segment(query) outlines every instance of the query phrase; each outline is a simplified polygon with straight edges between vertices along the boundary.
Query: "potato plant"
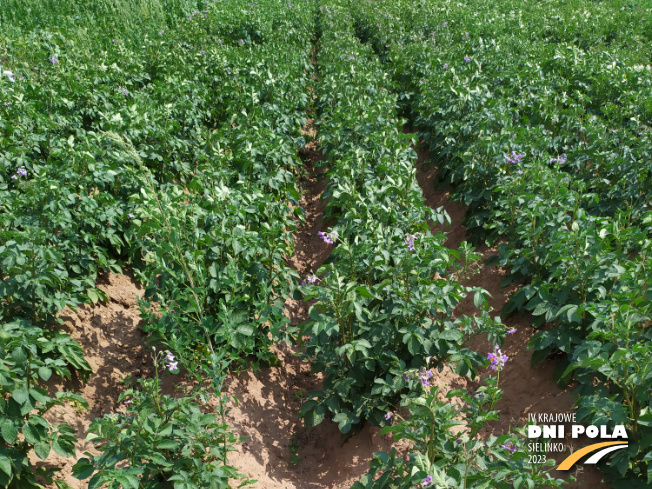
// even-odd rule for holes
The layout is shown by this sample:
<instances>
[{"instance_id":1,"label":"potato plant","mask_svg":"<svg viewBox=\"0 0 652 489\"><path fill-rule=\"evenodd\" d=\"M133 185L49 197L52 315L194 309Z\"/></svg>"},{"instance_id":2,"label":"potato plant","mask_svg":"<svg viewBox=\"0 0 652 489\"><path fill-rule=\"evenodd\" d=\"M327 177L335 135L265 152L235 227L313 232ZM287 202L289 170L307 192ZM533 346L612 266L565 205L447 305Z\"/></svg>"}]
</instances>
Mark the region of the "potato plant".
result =
<instances>
[{"instance_id":1,"label":"potato plant","mask_svg":"<svg viewBox=\"0 0 652 489\"><path fill-rule=\"evenodd\" d=\"M466 404L460 411L416 383L448 364L460 375L474 377L480 369L503 361L498 347L508 332L487 306L487 291L459 283L477 257L467 242L458 250L445 248L443 233L430 234L428 222L446 222L445 211L428 209L416 181L414 144L422 138L439 168L439 185L452 185L453 195L470 207L464 222L474 241L498 245L497 262L512 271L504 281L520 283L501 315L530 311L534 317L533 362L564 354L555 376L560 384L578 381L578 417L587 424L625 424L632 444L602 466L621 487L647 487L652 481L650 415L650 337L651 127L650 9L645 1L472 2L207 0L31 1L0 0L0 434L0 486L37 487L27 453L73 455L71 430L47 423L42 414L67 398L84 403L71 393L50 398L40 385L53 375L92 375L79 345L56 329L62 308L111 300L96 284L103 274L131 269L147 291L139 304L148 341L163 345L199 381L210 380L222 411L221 383L227 371L276 364L273 342L297 343L314 371L325 372L325 384L304 402L300 414L311 427L329 417L346 433L369 421L417 443L407 463L388 453L375 458L370 471L355 487L464 486L533 487L562 484L525 465L511 433L481 444L476 431L492 417L497 385L488 385L488 408L474 395L458 392ZM241 477L224 456L234 439L224 423L202 412L192 396L181 401L161 396L154 378L131 390L127 416L111 414L94 422L90 434L104 450L102 457L87 456L77 464L77 476L117 487L198 486L210 477L217 488ZM301 277L290 265L298 223L302 222L300 178L305 172L299 151L309 142L304 129L310 117L317 129L326 184L326 228L319 231L333 253L324 266ZM283 309L288 297L316 299L306 323L291 327ZM466 343L478 334L497 344L494 352L472 352ZM471 430L463 440L449 431L454 416L466 416ZM477 311L473 316L458 314L457 305L470 293ZM390 426L399 401L412 417ZM490 466L490 480L477 469ZM407 121L417 135L402 132ZM165 443L171 425L177 437Z\"/></svg>"},{"instance_id":2,"label":"potato plant","mask_svg":"<svg viewBox=\"0 0 652 489\"><path fill-rule=\"evenodd\" d=\"M452 184L455 196L470 207L464 221L476 240L500 244L498 262L512 270L507 280L523 283L502 311L504 317L517 311L532 311L534 327L542 328L531 341L534 363L559 352L567 355L555 375L560 384L579 381L577 406L585 423L626 424L633 448L602 465L616 485L644 487L652 481L649 462L652 443L648 423L650 374L644 366L651 332L647 300L649 279L641 274L649 259L650 233L649 140L651 71L644 27L634 20L642 11L609 1L588 12L583 2L522 4L508 1L495 4L480 1L469 4L426 5L411 1L379 6L364 1L355 6L356 35L381 57L399 88L403 106L427 143L440 170L441 184Z\"/></svg>"}]
</instances>

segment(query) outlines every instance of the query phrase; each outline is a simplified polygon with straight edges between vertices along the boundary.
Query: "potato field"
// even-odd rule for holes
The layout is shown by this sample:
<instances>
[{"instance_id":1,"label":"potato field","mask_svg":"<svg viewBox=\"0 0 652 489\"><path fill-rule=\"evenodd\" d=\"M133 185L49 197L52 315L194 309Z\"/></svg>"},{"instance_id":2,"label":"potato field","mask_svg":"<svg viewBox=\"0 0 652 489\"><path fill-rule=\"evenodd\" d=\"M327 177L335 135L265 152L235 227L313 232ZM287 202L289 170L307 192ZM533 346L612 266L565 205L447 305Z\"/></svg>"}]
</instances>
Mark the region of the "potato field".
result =
<instances>
[{"instance_id":1,"label":"potato field","mask_svg":"<svg viewBox=\"0 0 652 489\"><path fill-rule=\"evenodd\" d=\"M217 489L520 489L553 488L652 489L652 0L0 0L0 488Z\"/></svg>"}]
</instances>

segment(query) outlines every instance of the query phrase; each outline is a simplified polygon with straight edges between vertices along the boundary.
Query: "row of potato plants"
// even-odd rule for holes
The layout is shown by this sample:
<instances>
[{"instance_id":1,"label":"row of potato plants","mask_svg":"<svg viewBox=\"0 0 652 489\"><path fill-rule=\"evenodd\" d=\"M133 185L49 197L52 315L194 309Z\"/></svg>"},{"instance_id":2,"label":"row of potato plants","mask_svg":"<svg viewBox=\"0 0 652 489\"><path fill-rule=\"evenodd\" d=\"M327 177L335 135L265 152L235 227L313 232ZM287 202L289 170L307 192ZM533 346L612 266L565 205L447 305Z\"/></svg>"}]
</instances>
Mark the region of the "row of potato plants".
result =
<instances>
[{"instance_id":1,"label":"row of potato plants","mask_svg":"<svg viewBox=\"0 0 652 489\"><path fill-rule=\"evenodd\" d=\"M553 479L541 468L530 464L517 436L508 434L482 441L476 435L487 422L498 417L494 406L501 393L497 377L491 377L474 392L433 387L433 368L441 372L446 364L460 374L474 379L479 369L491 365L499 371L506 359L498 350L507 332L498 319L491 317L485 290L462 286L459 281L478 257L466 244L453 251L443 246L444 234L431 234L427 222L450 220L444 211L428 209L415 179L413 136L403 132L404 121L397 115L398 99L392 92L393 83L373 49L356 38L353 19L345 3L329 2L319 6L317 25L317 116L320 146L326 157L326 220L335 223L320 234L323 240L334 246L328 262L305 279L304 297L316 300L301 331L305 341L305 357L311 360L313 370L325 373L323 388L310 394L300 413L310 428L328 417L337 422L342 433L355 432L365 421L383 426L381 433L394 433L395 438L415 443L407 460L400 459L395 450L375 454L369 473L355 484L355 488L412 487L416 484L452 487L559 487L563 481ZM497 347L491 355L472 351L465 345L475 335L486 335ZM461 316L454 309L467 294L473 294L477 315ZM467 429L456 432L450 429L463 423Z\"/></svg>"},{"instance_id":2,"label":"row of potato plants","mask_svg":"<svg viewBox=\"0 0 652 489\"><path fill-rule=\"evenodd\" d=\"M112 480L112 487L157 487L168 479L177 487L228 487L229 479L240 476L226 461L227 446L237 440L215 415L203 415L198 404L201 392L181 400L160 395L159 370L179 371L174 356L200 379L208 375L218 389L225 369L249 357L271 363L269 331L280 338L286 320L282 317L283 303L295 275L283 259L292 253L293 214L300 216L295 178L300 164L295 149L303 144L299 128L304 124L309 70L308 56L314 21L312 10L283 3L203 2L184 19L162 25L154 14L144 33L104 18L107 28L94 36L74 29L67 12L80 6L60 5L62 22L3 24L0 123L3 146L0 179L0 255L2 335L0 339L2 442L0 446L0 487L39 487L35 475L51 476L53 471L35 470L27 456L31 450L44 459L51 448L63 456L75 455L71 428L49 424L41 415L65 397L84 400L67 393L50 399L40 386L54 373L65 377L73 369L87 378L91 371L79 345L52 325L61 309L109 299L95 284L98 274L131 266L146 285L146 297L141 305L146 333L172 350L165 363L160 351L154 355L156 377L120 396L127 404L127 414L111 414L94 422L88 435L104 453L79 460L73 473L95 487ZM116 470L115 465L126 458L128 466ZM121 31L125 37L106 39Z\"/></svg>"},{"instance_id":3,"label":"row of potato plants","mask_svg":"<svg viewBox=\"0 0 652 489\"><path fill-rule=\"evenodd\" d=\"M510 278L524 283L503 310L504 316L518 310L532 311L535 327L544 326L531 340L534 364L559 352L566 354L555 375L561 385L578 380L578 419L589 424L626 424L630 446L602 465L617 487L647 487L652 481L652 407L649 394L652 388L652 338L649 279L652 220L650 176L652 83L647 34L636 21L645 9L643 5L624 7L621 1L603 2L598 6L580 0L563 4L477 1L462 6L451 2L431 7L408 1L379 6L370 1L356 4L357 35L383 56L409 112L430 147L445 182L453 184L456 196L470 206L465 220L470 232L492 244L500 240L498 262L511 268Z\"/></svg>"}]
</instances>

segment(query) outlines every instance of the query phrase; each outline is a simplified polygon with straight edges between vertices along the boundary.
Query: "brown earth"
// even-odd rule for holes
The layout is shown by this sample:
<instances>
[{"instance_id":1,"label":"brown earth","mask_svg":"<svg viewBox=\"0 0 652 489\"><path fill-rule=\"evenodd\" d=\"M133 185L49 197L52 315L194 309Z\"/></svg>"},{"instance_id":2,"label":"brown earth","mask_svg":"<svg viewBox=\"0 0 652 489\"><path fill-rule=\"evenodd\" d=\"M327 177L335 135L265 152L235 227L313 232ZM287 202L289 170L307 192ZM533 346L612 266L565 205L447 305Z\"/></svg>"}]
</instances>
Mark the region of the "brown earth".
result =
<instances>
[{"instance_id":1,"label":"brown earth","mask_svg":"<svg viewBox=\"0 0 652 489\"><path fill-rule=\"evenodd\" d=\"M63 381L59 378L51 378L48 385L51 392L64 390L77 392L89 402L89 409L85 410L80 406L76 409L69 405L55 407L47 413L46 419L53 423L67 423L77 430L79 439L77 446L79 458L86 450L96 454L91 444L84 441L86 431L92 419L121 410L117 402L118 396L125 388L121 382L127 375L137 378L141 376L151 376L152 366L138 326L141 318L136 299L143 294L130 275L109 274L98 281L97 286L108 294L110 301L92 306L84 305L79 307L76 313L67 307L58 315L66 322L60 329L81 344L85 357L94 371L88 382L84 384L75 378ZM33 457L36 464L63 468L59 477L77 489L88 485L71 477L72 467L76 460L59 456L52 451L45 462Z\"/></svg>"}]
</instances>

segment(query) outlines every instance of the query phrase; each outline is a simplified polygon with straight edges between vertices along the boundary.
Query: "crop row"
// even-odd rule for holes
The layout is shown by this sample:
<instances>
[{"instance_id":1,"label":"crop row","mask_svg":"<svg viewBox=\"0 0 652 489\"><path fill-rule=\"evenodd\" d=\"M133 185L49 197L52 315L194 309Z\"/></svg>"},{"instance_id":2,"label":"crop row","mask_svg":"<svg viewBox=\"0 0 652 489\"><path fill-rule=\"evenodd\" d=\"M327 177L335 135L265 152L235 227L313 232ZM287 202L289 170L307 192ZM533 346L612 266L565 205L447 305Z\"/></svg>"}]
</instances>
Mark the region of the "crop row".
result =
<instances>
[{"instance_id":1,"label":"crop row","mask_svg":"<svg viewBox=\"0 0 652 489\"><path fill-rule=\"evenodd\" d=\"M336 245L327 263L306 279L305 297L317 299L301 332L309 338L305 346L314 371L325 372L323 388L310 394L300 413L310 428L329 415L343 432L356 431L365 420L384 427L381 433L395 433L395 438L415 442L407 461L397 456L396 452L376 454L369 472L355 488L411 487L434 482L452 487L469 487L474 484L554 486L562 484L529 465L523 448L511 433L483 442L475 438L482 425L498 416L493 407L501 392L494 377L475 392L452 391L432 385L433 369L440 371L448 364L463 376L474 378L479 367L489 366L487 355L469 350L466 344L475 335L487 335L493 342L502 343L506 333L503 324L491 317L484 290L462 286L459 281L477 255L464 245L455 251L443 246L444 234L430 232L428 221L444 222L448 217L442 209L434 211L426 206L415 177L414 136L404 133L393 82L370 45L361 43L356 36L354 20L344 2L330 2L319 7L317 57L317 119L321 149L327 157L326 218L335 223L321 235L325 242ZM455 306L470 292L479 311L473 316L461 316ZM497 344L492 367L499 371L506 361ZM464 420L467 429L455 434L449 429ZM457 406L444 398L460 397ZM402 419L400 405L411 415Z\"/></svg>"},{"instance_id":2,"label":"crop row","mask_svg":"<svg viewBox=\"0 0 652 489\"><path fill-rule=\"evenodd\" d=\"M235 1L206 3L169 30L152 16L145 36L129 30L124 38L106 39L109 28L94 36L66 30L41 29L38 17L12 24L3 38L0 120L2 149L0 160L0 276L0 313L3 323L0 341L2 437L0 448L0 486L37 487L34 476L46 472L32 468L26 454L33 449L43 459L52 448L61 455L73 456L75 436L67 425L52 426L41 416L56 403L38 385L52 375L69 376L72 368L87 378L91 373L78 344L51 325L63 307L109 299L95 284L98 274L132 266L147 290L141 306L145 332L174 352L164 358L157 354L154 366L179 371L174 356L199 379L212 378L217 388L228 366L240 365L248 358L269 363L275 360L268 347L284 334L283 304L297 276L284 259L293 253L292 232L296 226L293 215L301 219L295 177L301 171L296 147L301 146L310 71L308 61L314 22L312 10L267 2L262 10ZM227 444L237 440L210 417L199 417L194 397L177 400L161 396L157 374L120 398L129 401L128 414L107 416L92 423L91 433L104 455L84 457L75 467L75 475L96 487L109 480L128 488L157 483L163 474L173 475L177 487L227 487L229 478L239 476L226 462ZM200 443L206 455L193 460L186 448ZM60 25L70 28L67 7L61 4ZM118 470L114 465L126 457L129 466ZM67 397L86 403L72 394L61 394L58 403Z\"/></svg>"},{"instance_id":3,"label":"crop row","mask_svg":"<svg viewBox=\"0 0 652 489\"><path fill-rule=\"evenodd\" d=\"M499 263L511 267L511 279L525 282L505 307L503 316L518 310L532 311L535 326L547 325L533 337L534 363L560 351L567 355L555 375L560 383L578 380L578 420L592 424L626 424L630 441L629 449L610 458L611 479L624 479L627 488L652 482L649 392L652 386L649 274L650 260L650 136L652 72L644 31L637 22L643 6L629 8L618 2L605 2L598 6L579 1L562 5L476 2L462 6L450 3L437 7L407 1L379 7L364 1L356 8L357 34L384 56L417 127L429 144L443 177L454 186L456 196L470 206L466 219L469 231L491 243L501 239Z\"/></svg>"}]
</instances>

